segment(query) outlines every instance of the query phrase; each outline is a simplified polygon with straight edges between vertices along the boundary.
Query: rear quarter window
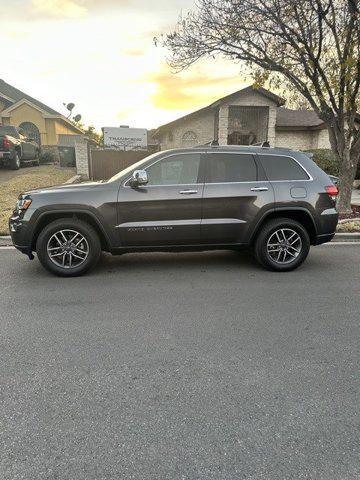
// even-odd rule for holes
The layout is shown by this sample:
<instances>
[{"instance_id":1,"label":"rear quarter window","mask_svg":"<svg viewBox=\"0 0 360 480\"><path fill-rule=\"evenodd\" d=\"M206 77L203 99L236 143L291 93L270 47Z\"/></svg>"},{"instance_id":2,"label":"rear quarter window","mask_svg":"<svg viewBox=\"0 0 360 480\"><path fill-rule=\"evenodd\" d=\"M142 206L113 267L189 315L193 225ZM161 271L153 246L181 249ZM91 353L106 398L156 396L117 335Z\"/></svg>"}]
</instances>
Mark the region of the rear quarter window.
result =
<instances>
[{"instance_id":1,"label":"rear quarter window","mask_svg":"<svg viewBox=\"0 0 360 480\"><path fill-rule=\"evenodd\" d=\"M259 155L262 164L265 171L267 177L269 181L273 181L286 180L290 181L295 180L309 180L309 177L305 170L292 158L287 156L267 155Z\"/></svg>"}]
</instances>

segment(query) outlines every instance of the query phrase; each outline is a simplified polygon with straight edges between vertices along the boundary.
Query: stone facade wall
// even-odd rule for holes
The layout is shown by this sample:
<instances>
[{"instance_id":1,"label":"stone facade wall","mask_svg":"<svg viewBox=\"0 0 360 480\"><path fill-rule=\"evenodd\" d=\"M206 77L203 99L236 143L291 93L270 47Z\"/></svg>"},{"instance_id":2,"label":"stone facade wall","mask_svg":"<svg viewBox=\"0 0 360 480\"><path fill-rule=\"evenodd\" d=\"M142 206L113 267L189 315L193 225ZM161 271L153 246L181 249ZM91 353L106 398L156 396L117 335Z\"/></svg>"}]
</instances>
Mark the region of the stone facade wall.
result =
<instances>
[{"instance_id":1,"label":"stone facade wall","mask_svg":"<svg viewBox=\"0 0 360 480\"><path fill-rule=\"evenodd\" d=\"M318 135L317 148L322 149L331 149L331 146L329 138L329 134L327 129L323 129L318 131Z\"/></svg>"},{"instance_id":2,"label":"stone facade wall","mask_svg":"<svg viewBox=\"0 0 360 480\"><path fill-rule=\"evenodd\" d=\"M255 91L250 91L231 98L227 102L222 104L219 110L218 127L218 137L220 145L227 145L229 125L229 106L236 106L263 107L268 107L269 111L268 134L267 139L271 146L283 147L298 150L307 150L325 148L330 148L328 133L326 129L301 131L296 130L288 131L276 130L276 126L277 112L278 108L276 103ZM185 119L177 123L161 136L160 140L161 150L176 148L191 146L192 145L183 141L183 135L187 132L193 132L196 136L196 140L191 144L204 144L210 142L215 138L214 131L216 113L216 109L211 109L193 118Z\"/></svg>"},{"instance_id":3,"label":"stone facade wall","mask_svg":"<svg viewBox=\"0 0 360 480\"><path fill-rule=\"evenodd\" d=\"M306 131L277 131L276 134L275 146L280 147L288 148L296 150L326 149L330 149L331 148L327 129L320 129L322 130Z\"/></svg>"},{"instance_id":4,"label":"stone facade wall","mask_svg":"<svg viewBox=\"0 0 360 480\"><path fill-rule=\"evenodd\" d=\"M194 145L199 144L204 144L210 142L214 139L214 132L215 110L213 110L193 118L191 118L175 125L169 132L164 133L160 140L162 150L192 146L183 142L183 135L189 132L195 132L197 139L194 143Z\"/></svg>"},{"instance_id":5,"label":"stone facade wall","mask_svg":"<svg viewBox=\"0 0 360 480\"><path fill-rule=\"evenodd\" d=\"M88 145L86 141L79 141L75 143L75 149L76 165L77 173L87 178L89 178L89 168L88 149Z\"/></svg>"},{"instance_id":6,"label":"stone facade wall","mask_svg":"<svg viewBox=\"0 0 360 480\"><path fill-rule=\"evenodd\" d=\"M311 131L277 131L276 133L275 146L278 147L289 148L295 150L309 150L313 148L317 148L317 141L318 131L313 132Z\"/></svg>"}]
</instances>

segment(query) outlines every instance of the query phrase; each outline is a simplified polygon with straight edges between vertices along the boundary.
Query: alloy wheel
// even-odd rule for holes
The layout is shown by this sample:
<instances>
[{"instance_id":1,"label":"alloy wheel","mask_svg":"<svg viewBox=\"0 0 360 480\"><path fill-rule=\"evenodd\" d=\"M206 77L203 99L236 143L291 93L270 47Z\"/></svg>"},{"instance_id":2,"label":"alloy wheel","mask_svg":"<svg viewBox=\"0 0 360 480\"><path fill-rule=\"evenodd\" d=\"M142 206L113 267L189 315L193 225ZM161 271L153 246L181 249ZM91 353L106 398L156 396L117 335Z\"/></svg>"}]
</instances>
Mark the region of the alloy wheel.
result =
<instances>
[{"instance_id":1,"label":"alloy wheel","mask_svg":"<svg viewBox=\"0 0 360 480\"><path fill-rule=\"evenodd\" d=\"M87 258L89 254L89 245L85 237L78 231L70 229L66 229L58 231L51 236L47 244L47 254L52 262L59 267L69 269L79 267Z\"/></svg>"},{"instance_id":2,"label":"alloy wheel","mask_svg":"<svg viewBox=\"0 0 360 480\"><path fill-rule=\"evenodd\" d=\"M267 244L267 252L270 258L275 262L281 264L287 264L291 263L300 255L302 247L302 241L300 236L295 230L288 228L281 228L273 232L269 238Z\"/></svg>"}]
</instances>

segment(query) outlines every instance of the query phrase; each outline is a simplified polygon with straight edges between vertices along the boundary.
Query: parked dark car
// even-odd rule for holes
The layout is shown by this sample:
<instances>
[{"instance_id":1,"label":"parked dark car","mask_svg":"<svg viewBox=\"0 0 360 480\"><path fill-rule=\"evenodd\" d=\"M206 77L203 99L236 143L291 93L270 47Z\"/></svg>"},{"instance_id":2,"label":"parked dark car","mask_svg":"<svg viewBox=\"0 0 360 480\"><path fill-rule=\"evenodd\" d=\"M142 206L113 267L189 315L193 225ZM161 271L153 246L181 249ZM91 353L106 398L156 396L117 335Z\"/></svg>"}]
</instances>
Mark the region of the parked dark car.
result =
<instances>
[{"instance_id":1,"label":"parked dark car","mask_svg":"<svg viewBox=\"0 0 360 480\"><path fill-rule=\"evenodd\" d=\"M24 133L19 129L17 127L8 125L2 126L0 124L0 164L7 166L15 170L20 168L21 164L30 163L33 165L39 165L39 159L40 147L33 139L26 137Z\"/></svg>"},{"instance_id":2,"label":"parked dark car","mask_svg":"<svg viewBox=\"0 0 360 480\"><path fill-rule=\"evenodd\" d=\"M305 261L311 245L317 245L332 240L338 220L334 199L339 192L327 175L304 153L278 148L246 147L212 147L208 146L159 152L144 159L119 173L108 181L37 189L21 195L9 224L13 242L18 249L32 258L35 250L44 268L60 276L74 276L84 273L96 264L102 250L117 254L142 251L236 249L243 246L252 246L259 264L271 270L282 271L293 270Z\"/></svg>"}]
</instances>

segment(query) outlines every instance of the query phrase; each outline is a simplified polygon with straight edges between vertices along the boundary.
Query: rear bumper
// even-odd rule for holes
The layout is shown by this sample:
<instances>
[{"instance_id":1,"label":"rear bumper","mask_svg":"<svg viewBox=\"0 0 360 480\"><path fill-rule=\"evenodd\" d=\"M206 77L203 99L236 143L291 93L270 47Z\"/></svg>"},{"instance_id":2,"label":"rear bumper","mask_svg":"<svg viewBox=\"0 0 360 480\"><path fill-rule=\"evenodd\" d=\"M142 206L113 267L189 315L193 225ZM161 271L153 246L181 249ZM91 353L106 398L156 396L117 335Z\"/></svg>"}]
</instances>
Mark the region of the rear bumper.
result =
<instances>
[{"instance_id":1,"label":"rear bumper","mask_svg":"<svg viewBox=\"0 0 360 480\"><path fill-rule=\"evenodd\" d=\"M329 242L334 238L335 234L335 232L328 234L318 235L316 239L315 245L318 245Z\"/></svg>"},{"instance_id":2,"label":"rear bumper","mask_svg":"<svg viewBox=\"0 0 360 480\"><path fill-rule=\"evenodd\" d=\"M12 157L11 152L5 151L0 151L0 161L6 160L4 161L6 161L11 159Z\"/></svg>"}]
</instances>

